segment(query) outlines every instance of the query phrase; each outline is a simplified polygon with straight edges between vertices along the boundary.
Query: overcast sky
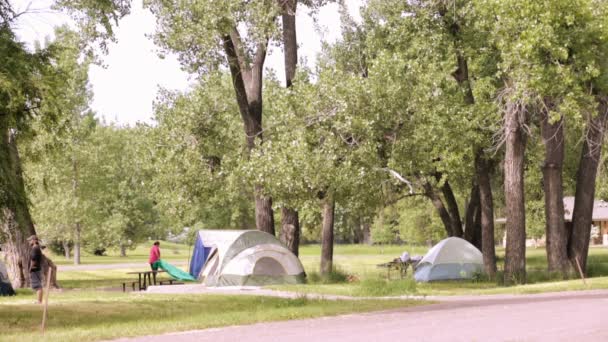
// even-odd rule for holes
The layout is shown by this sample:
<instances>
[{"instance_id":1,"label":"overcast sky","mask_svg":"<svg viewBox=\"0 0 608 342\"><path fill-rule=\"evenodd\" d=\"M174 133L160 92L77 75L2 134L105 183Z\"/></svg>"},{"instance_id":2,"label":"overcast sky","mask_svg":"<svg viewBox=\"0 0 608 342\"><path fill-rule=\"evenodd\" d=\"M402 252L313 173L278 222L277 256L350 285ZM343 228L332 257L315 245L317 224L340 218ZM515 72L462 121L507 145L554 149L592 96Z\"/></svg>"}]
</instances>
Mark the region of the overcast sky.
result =
<instances>
[{"instance_id":1,"label":"overcast sky","mask_svg":"<svg viewBox=\"0 0 608 342\"><path fill-rule=\"evenodd\" d=\"M155 20L151 13L143 9L141 0L134 0L131 14L122 20L116 33L117 43L109 45L109 53L103 57L104 68L92 65L89 74L94 93L93 110L107 121L116 122L122 125L131 125L139 121L152 122L152 105L159 87L171 89L186 90L192 84L192 78L186 73L182 71L176 57L171 54L162 60L156 55L157 47L146 36L155 32ZM331 3L320 10L317 29L303 6L298 6L297 23L297 30L299 46L299 57L305 59L309 67L313 66L320 51L322 40L332 42L339 38L340 34L338 10L337 5ZM22 16L15 31L21 40L30 44L37 40L42 40L52 35L54 26L69 22L69 18L61 13L53 12L50 7L54 0L13 0L14 7L19 12L29 7L30 14ZM274 70L280 80L284 80L283 57L280 49L273 48L266 60L266 68ZM358 10L362 0L347 0L351 14L358 18Z\"/></svg>"}]
</instances>

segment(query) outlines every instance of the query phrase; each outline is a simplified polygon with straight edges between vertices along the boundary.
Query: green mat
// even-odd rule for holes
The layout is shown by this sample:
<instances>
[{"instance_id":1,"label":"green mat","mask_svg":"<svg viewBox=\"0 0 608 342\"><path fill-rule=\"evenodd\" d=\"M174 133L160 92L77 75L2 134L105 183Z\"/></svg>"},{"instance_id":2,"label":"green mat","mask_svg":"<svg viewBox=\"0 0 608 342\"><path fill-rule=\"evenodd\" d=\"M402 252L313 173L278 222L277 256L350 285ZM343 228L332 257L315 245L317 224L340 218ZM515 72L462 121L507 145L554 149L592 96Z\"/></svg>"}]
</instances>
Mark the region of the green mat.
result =
<instances>
[{"instance_id":1,"label":"green mat","mask_svg":"<svg viewBox=\"0 0 608 342\"><path fill-rule=\"evenodd\" d=\"M154 267L157 267L165 271L173 278L177 280L186 281L195 281L197 280L188 273L168 263L161 259L162 260L159 260L154 263Z\"/></svg>"}]
</instances>

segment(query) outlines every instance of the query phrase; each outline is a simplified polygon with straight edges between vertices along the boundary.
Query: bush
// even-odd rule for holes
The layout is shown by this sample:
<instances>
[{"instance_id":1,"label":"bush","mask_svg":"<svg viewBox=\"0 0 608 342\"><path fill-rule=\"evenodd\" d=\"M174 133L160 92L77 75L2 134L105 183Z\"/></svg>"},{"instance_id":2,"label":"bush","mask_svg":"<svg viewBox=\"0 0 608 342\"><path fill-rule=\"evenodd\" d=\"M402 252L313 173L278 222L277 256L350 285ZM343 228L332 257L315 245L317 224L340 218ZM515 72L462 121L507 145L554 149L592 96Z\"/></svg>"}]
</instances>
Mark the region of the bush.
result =
<instances>
[{"instance_id":1,"label":"bush","mask_svg":"<svg viewBox=\"0 0 608 342\"><path fill-rule=\"evenodd\" d=\"M93 254L97 256L101 256L105 255L106 249L107 248L100 247L93 249Z\"/></svg>"},{"instance_id":2,"label":"bush","mask_svg":"<svg viewBox=\"0 0 608 342\"><path fill-rule=\"evenodd\" d=\"M332 284L345 283L352 279L352 276L348 274L340 268L334 267L333 271L328 274L323 276L316 272L312 272L307 275L307 282L314 284Z\"/></svg>"},{"instance_id":3,"label":"bush","mask_svg":"<svg viewBox=\"0 0 608 342\"><path fill-rule=\"evenodd\" d=\"M65 250L63 244L60 240L52 240L46 244L46 248L47 246L54 254L61 255L65 255ZM69 249L73 247L73 245L70 241L69 245Z\"/></svg>"}]
</instances>

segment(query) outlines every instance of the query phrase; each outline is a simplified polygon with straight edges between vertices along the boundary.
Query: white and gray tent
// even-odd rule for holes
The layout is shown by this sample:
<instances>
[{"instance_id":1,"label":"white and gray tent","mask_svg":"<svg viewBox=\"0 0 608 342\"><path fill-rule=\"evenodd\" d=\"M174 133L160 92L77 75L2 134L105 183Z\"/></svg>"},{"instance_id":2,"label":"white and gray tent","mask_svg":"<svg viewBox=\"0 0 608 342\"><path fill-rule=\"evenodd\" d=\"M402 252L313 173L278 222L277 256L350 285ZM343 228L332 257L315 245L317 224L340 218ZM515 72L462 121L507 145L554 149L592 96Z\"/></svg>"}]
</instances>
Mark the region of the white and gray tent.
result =
<instances>
[{"instance_id":1,"label":"white and gray tent","mask_svg":"<svg viewBox=\"0 0 608 342\"><path fill-rule=\"evenodd\" d=\"M441 280L471 279L474 275L482 272L483 268L483 259L482 254L476 247L465 240L457 237L451 237L441 241L431 248L418 264L414 276L416 281L425 282Z\"/></svg>"},{"instance_id":2,"label":"white and gray tent","mask_svg":"<svg viewBox=\"0 0 608 342\"><path fill-rule=\"evenodd\" d=\"M200 230L197 234L192 258L190 264L190 274L208 286L233 286L304 283L305 279L305 272L299 259L283 244L273 236L267 233L255 230Z\"/></svg>"},{"instance_id":3,"label":"white and gray tent","mask_svg":"<svg viewBox=\"0 0 608 342\"><path fill-rule=\"evenodd\" d=\"M8 277L7 269L6 268L3 262L0 259L0 296L10 296L15 295L15 291L14 291L9 278Z\"/></svg>"}]
</instances>

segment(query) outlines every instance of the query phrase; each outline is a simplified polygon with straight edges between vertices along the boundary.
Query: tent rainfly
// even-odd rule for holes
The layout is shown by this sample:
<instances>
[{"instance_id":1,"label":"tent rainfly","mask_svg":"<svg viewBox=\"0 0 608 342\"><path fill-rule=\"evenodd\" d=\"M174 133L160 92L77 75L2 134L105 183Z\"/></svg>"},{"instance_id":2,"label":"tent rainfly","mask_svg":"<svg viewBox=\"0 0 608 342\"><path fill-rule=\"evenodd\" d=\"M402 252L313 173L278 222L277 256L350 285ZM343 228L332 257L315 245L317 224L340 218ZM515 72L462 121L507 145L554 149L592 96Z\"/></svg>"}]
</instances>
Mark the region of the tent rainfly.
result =
<instances>
[{"instance_id":1,"label":"tent rainfly","mask_svg":"<svg viewBox=\"0 0 608 342\"><path fill-rule=\"evenodd\" d=\"M451 237L441 241L431 248L429 251L418 264L414 276L416 281L425 282L440 280L469 279L483 270L483 258L481 252L474 246L465 240L457 237Z\"/></svg>"},{"instance_id":2,"label":"tent rainfly","mask_svg":"<svg viewBox=\"0 0 608 342\"><path fill-rule=\"evenodd\" d=\"M305 279L305 273L301 263L297 257L275 237L267 233L255 230L200 230L197 234L190 266L190 274L208 286L232 286L303 283Z\"/></svg>"},{"instance_id":3,"label":"tent rainfly","mask_svg":"<svg viewBox=\"0 0 608 342\"><path fill-rule=\"evenodd\" d=\"M10 296L15 295L15 292L8 277L7 269L2 261L0 261L0 296Z\"/></svg>"}]
</instances>

